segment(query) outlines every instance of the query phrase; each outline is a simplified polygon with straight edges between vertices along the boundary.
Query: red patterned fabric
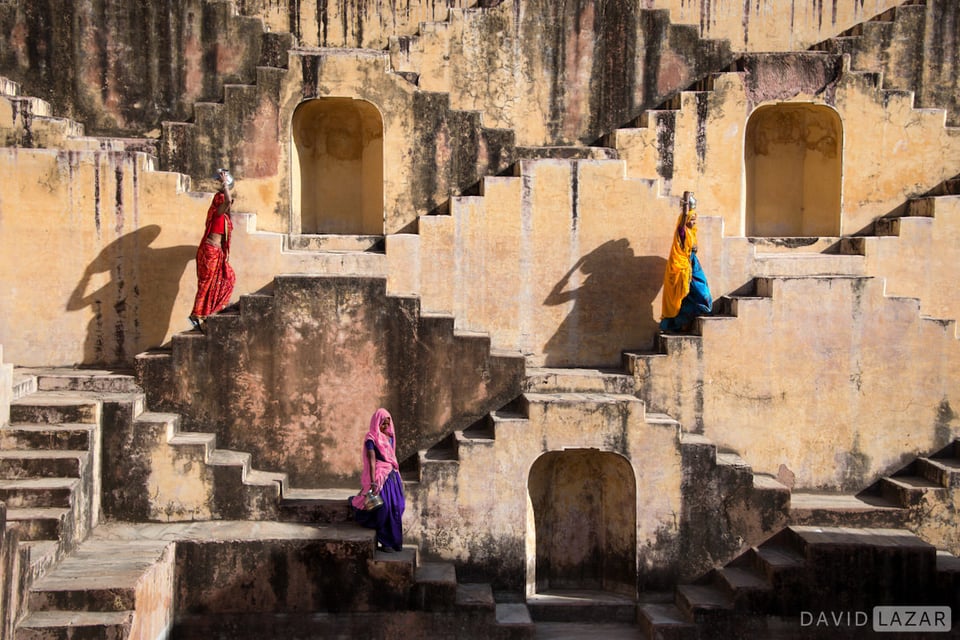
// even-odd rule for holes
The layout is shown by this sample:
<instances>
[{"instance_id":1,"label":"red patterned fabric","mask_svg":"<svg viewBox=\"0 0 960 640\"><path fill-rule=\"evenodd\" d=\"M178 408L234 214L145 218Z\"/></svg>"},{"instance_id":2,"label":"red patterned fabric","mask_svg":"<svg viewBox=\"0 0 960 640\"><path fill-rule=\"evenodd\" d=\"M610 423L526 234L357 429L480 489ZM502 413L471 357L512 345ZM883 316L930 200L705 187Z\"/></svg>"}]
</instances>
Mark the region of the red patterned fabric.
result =
<instances>
[{"instance_id":1,"label":"red patterned fabric","mask_svg":"<svg viewBox=\"0 0 960 640\"><path fill-rule=\"evenodd\" d=\"M197 293L191 315L201 319L218 312L229 303L236 280L235 272L229 264L228 257L233 226L229 213L219 214L217 212L225 197L219 191L214 197L208 211L205 231L198 248L196 260L198 283ZM220 247L208 243L207 238L213 233L220 233Z\"/></svg>"}]
</instances>

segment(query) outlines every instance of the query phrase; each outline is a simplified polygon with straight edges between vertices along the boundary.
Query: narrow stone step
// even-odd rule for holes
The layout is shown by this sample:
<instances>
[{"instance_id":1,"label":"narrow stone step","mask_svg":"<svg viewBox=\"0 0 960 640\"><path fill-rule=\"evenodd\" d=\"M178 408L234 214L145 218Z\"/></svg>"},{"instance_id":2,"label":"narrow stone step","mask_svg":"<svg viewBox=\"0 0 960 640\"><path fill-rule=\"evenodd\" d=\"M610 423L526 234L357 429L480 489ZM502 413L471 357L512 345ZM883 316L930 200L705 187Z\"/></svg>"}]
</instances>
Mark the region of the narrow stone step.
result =
<instances>
[{"instance_id":1,"label":"narrow stone step","mask_svg":"<svg viewBox=\"0 0 960 640\"><path fill-rule=\"evenodd\" d=\"M30 613L17 625L16 640L77 640L85 638L122 639L128 638L132 624L134 611L108 612L43 611Z\"/></svg>"},{"instance_id":2,"label":"narrow stone step","mask_svg":"<svg viewBox=\"0 0 960 640\"><path fill-rule=\"evenodd\" d=\"M136 607L136 591L145 574L157 564L171 543L160 540L125 541L122 545L104 541L96 540L86 542L33 584L29 592L28 609L33 612L58 610L116 612L132 610Z\"/></svg>"},{"instance_id":3,"label":"narrow stone step","mask_svg":"<svg viewBox=\"0 0 960 640\"><path fill-rule=\"evenodd\" d=\"M71 495L77 490L80 482L78 478L29 478L0 480L0 501L4 502L9 509L43 507L69 507L71 503Z\"/></svg>"},{"instance_id":4,"label":"narrow stone step","mask_svg":"<svg viewBox=\"0 0 960 640\"><path fill-rule=\"evenodd\" d=\"M946 488L939 484L922 477L906 475L902 476L890 476L880 479L880 492L881 496L888 499L896 504L906 507L918 505L922 500L925 494L929 492L946 493Z\"/></svg>"},{"instance_id":5,"label":"narrow stone step","mask_svg":"<svg viewBox=\"0 0 960 640\"><path fill-rule=\"evenodd\" d=\"M353 519L349 500L359 492L359 487L355 488L323 489L283 489L280 504L280 520L287 522L303 522L324 523L349 522Z\"/></svg>"},{"instance_id":6,"label":"narrow stone step","mask_svg":"<svg viewBox=\"0 0 960 640\"><path fill-rule=\"evenodd\" d=\"M839 274L855 276L866 275L866 262L864 257L856 254L833 254L801 253L776 253L756 254L753 269L754 276L777 277L826 276Z\"/></svg>"},{"instance_id":7,"label":"narrow stone step","mask_svg":"<svg viewBox=\"0 0 960 640\"><path fill-rule=\"evenodd\" d=\"M721 589L714 585L697 585L687 584L678 586L676 592L676 606L697 623L705 622L714 618L719 615L726 615L733 611L733 599Z\"/></svg>"},{"instance_id":8,"label":"narrow stone step","mask_svg":"<svg viewBox=\"0 0 960 640\"><path fill-rule=\"evenodd\" d=\"M658 426L675 430L679 432L681 428L680 422L666 414L647 412L645 415L645 422L653 426ZM685 439L689 438L692 434L685 434L682 435Z\"/></svg>"},{"instance_id":9,"label":"narrow stone step","mask_svg":"<svg viewBox=\"0 0 960 640\"><path fill-rule=\"evenodd\" d=\"M91 436L95 426L91 424L30 424L18 423L0 429L0 449L49 449L88 450Z\"/></svg>"},{"instance_id":10,"label":"narrow stone step","mask_svg":"<svg viewBox=\"0 0 960 640\"><path fill-rule=\"evenodd\" d=\"M486 611L493 613L495 610L495 602L491 585L487 583L464 583L457 586L455 603L458 608L462 609Z\"/></svg>"},{"instance_id":11,"label":"narrow stone step","mask_svg":"<svg viewBox=\"0 0 960 640\"><path fill-rule=\"evenodd\" d=\"M510 630L523 637L527 637L534 632L534 625L527 606L522 603L497 603L495 606L495 618L497 625Z\"/></svg>"},{"instance_id":12,"label":"narrow stone step","mask_svg":"<svg viewBox=\"0 0 960 640\"><path fill-rule=\"evenodd\" d=\"M6 515L6 529L17 531L21 540L35 541L40 540L59 540L63 531L64 521L72 511L68 508L56 507L34 507L30 508L22 508L8 509Z\"/></svg>"},{"instance_id":13,"label":"narrow stone step","mask_svg":"<svg viewBox=\"0 0 960 640\"><path fill-rule=\"evenodd\" d=\"M960 460L953 458L918 458L916 462L916 471L918 475L940 486L950 489L955 489L960 488Z\"/></svg>"},{"instance_id":14,"label":"narrow stone step","mask_svg":"<svg viewBox=\"0 0 960 640\"><path fill-rule=\"evenodd\" d=\"M748 567L726 566L715 570L713 581L730 599L735 609L742 611L754 611L763 610L767 598L772 591L772 584L754 568Z\"/></svg>"},{"instance_id":15,"label":"narrow stone step","mask_svg":"<svg viewBox=\"0 0 960 640\"><path fill-rule=\"evenodd\" d=\"M526 393L525 396L529 403L559 404L577 405L585 403L602 404L642 403L637 397L627 394L596 392L559 392L555 393Z\"/></svg>"},{"instance_id":16,"label":"narrow stone step","mask_svg":"<svg viewBox=\"0 0 960 640\"><path fill-rule=\"evenodd\" d=\"M534 625L533 637L537 640L584 640L590 638L601 638L605 640L637 640L644 637L637 624L608 622L539 622ZM661 639L673 636L649 636ZM518 636L529 639L530 635Z\"/></svg>"},{"instance_id":17,"label":"narrow stone step","mask_svg":"<svg viewBox=\"0 0 960 640\"><path fill-rule=\"evenodd\" d=\"M826 494L797 492L790 495L789 512L789 524L798 525L842 526L902 527L909 516L908 510L884 496L865 493L860 495L842 494Z\"/></svg>"},{"instance_id":18,"label":"narrow stone step","mask_svg":"<svg viewBox=\"0 0 960 640\"><path fill-rule=\"evenodd\" d=\"M539 393L583 392L602 393L631 394L635 391L634 379L631 375L620 372L611 372L598 369L548 368L532 368L527 370L523 386L524 391Z\"/></svg>"},{"instance_id":19,"label":"narrow stone step","mask_svg":"<svg viewBox=\"0 0 960 640\"><path fill-rule=\"evenodd\" d=\"M458 587L455 568L452 563L442 562L426 562L417 567L414 578L415 585L413 598L416 608L425 611L451 611L455 607Z\"/></svg>"},{"instance_id":20,"label":"narrow stone step","mask_svg":"<svg viewBox=\"0 0 960 640\"><path fill-rule=\"evenodd\" d=\"M216 450L216 434L199 432L179 432L170 437L167 442L171 446L181 449L189 449L202 460L207 460L211 457L212 452Z\"/></svg>"},{"instance_id":21,"label":"narrow stone step","mask_svg":"<svg viewBox=\"0 0 960 640\"><path fill-rule=\"evenodd\" d=\"M752 549L743 556L730 564L736 566L745 566L753 568L776 588L790 575L800 570L804 565L804 557L800 552L783 544L775 542L767 542L760 546Z\"/></svg>"},{"instance_id":22,"label":"narrow stone step","mask_svg":"<svg viewBox=\"0 0 960 640\"><path fill-rule=\"evenodd\" d=\"M799 546L800 553L808 553L812 547L835 549L842 553L853 547L880 547L899 550L909 554L918 553L927 554L934 558L936 550L934 546L924 541L910 531L904 529L884 528L817 527L813 526L791 526L787 530Z\"/></svg>"},{"instance_id":23,"label":"narrow stone step","mask_svg":"<svg viewBox=\"0 0 960 640\"><path fill-rule=\"evenodd\" d=\"M30 569L31 583L49 571L60 558L62 548L59 541L51 540L37 540L33 541L21 541L19 545L19 550L27 556Z\"/></svg>"},{"instance_id":24,"label":"narrow stone step","mask_svg":"<svg viewBox=\"0 0 960 640\"><path fill-rule=\"evenodd\" d=\"M16 450L14 451L0 451L0 479L49 478L81 477L82 473L89 458L89 452L83 451L57 450L48 451Z\"/></svg>"},{"instance_id":25,"label":"narrow stone step","mask_svg":"<svg viewBox=\"0 0 960 640\"><path fill-rule=\"evenodd\" d=\"M631 623L636 620L637 602L632 598L611 592L590 590L552 590L527 597L527 605L532 619L536 622L605 622Z\"/></svg>"},{"instance_id":26,"label":"narrow stone step","mask_svg":"<svg viewBox=\"0 0 960 640\"><path fill-rule=\"evenodd\" d=\"M366 252L383 253L385 240L384 236L372 235L350 235L320 234L298 235L289 234L284 236L285 241L283 251L288 252L339 252L343 253Z\"/></svg>"},{"instance_id":27,"label":"narrow stone step","mask_svg":"<svg viewBox=\"0 0 960 640\"><path fill-rule=\"evenodd\" d=\"M132 371L126 371L120 372L112 370L90 369L71 369L53 368L47 369L38 368L28 370L37 376L39 391L68 391L110 393L138 393L142 391L137 383Z\"/></svg>"},{"instance_id":28,"label":"narrow stone step","mask_svg":"<svg viewBox=\"0 0 960 640\"><path fill-rule=\"evenodd\" d=\"M58 392L39 392L10 402L10 423L77 424L99 424L100 402L93 399L81 397L74 394L62 394Z\"/></svg>"},{"instance_id":29,"label":"narrow stone step","mask_svg":"<svg viewBox=\"0 0 960 640\"><path fill-rule=\"evenodd\" d=\"M244 479L244 484L255 486L274 488L279 489L279 487L286 483L287 475L283 473L265 471L251 468L246 473Z\"/></svg>"},{"instance_id":30,"label":"narrow stone step","mask_svg":"<svg viewBox=\"0 0 960 640\"><path fill-rule=\"evenodd\" d=\"M645 637L649 639L676 640L694 640L698 637L696 626L689 617L674 604L658 604L643 604L638 607L638 623Z\"/></svg>"}]
</instances>

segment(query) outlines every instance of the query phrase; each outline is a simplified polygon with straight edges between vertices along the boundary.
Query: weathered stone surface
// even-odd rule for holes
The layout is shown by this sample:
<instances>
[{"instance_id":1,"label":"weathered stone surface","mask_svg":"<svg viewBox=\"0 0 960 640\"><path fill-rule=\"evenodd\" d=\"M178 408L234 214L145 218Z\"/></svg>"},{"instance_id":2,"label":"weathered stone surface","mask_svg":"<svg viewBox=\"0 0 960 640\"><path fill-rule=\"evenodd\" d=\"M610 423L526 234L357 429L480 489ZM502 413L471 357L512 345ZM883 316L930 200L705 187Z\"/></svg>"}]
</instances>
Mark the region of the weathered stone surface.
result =
<instances>
[{"instance_id":1,"label":"weathered stone surface","mask_svg":"<svg viewBox=\"0 0 960 640\"><path fill-rule=\"evenodd\" d=\"M223 82L250 82L260 61L262 24L258 19L240 19L231 15L231 3L184 0L166 5L54 0L40 3L6 3L0 9L0 19L3 56L0 60L4 73L23 83L28 92L50 101L59 114L83 121L90 131L102 133L143 132L157 128L162 119L187 119L195 101L220 99Z\"/></svg>"},{"instance_id":2,"label":"weathered stone surface","mask_svg":"<svg viewBox=\"0 0 960 640\"><path fill-rule=\"evenodd\" d=\"M149 400L152 408L180 413L186 430L217 432L219 447L252 453L254 468L287 472L294 487L352 486L360 472L360 448L370 415L381 405L393 413L397 426L399 456L402 460L455 428L466 426L489 410L513 398L518 392L523 360L491 357L487 338L455 335L451 319L421 318L416 299L386 296L383 279L290 276L277 279L272 306L248 310L244 304L239 316L211 318L208 336L188 334L175 338L173 359L158 361L160 367L172 367L171 386L154 388ZM147 381L161 374L145 373Z\"/></svg>"}]
</instances>

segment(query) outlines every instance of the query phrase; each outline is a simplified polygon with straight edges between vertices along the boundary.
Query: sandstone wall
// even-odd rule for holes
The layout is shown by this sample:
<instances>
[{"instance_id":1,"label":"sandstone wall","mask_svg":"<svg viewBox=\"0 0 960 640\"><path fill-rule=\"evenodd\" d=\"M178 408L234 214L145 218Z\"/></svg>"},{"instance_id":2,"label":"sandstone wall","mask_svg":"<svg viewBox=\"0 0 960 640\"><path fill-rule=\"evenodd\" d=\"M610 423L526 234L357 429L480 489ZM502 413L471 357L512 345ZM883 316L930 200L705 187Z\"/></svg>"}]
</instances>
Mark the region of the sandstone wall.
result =
<instances>
[{"instance_id":1,"label":"sandstone wall","mask_svg":"<svg viewBox=\"0 0 960 640\"><path fill-rule=\"evenodd\" d=\"M644 0L647 6L668 9L673 22L697 25L702 37L728 39L735 51L771 51L802 50L903 3L903 0L840 0L832 3L806 2L799 0L763 0L746 3L711 0Z\"/></svg>"},{"instance_id":2,"label":"sandstone wall","mask_svg":"<svg viewBox=\"0 0 960 640\"><path fill-rule=\"evenodd\" d=\"M238 315L211 318L208 337L190 333L175 337L171 356L158 360L146 355L137 365L152 410L181 413L184 430L216 432L219 446L251 453L256 469L287 472L295 487L353 486L359 477L362 441L373 413L381 405L391 412L397 425L398 457L403 460L442 438L454 428L462 428L518 395L523 359L491 357L486 337L454 335L452 319L421 317L416 299L386 296L385 280L356 277L287 276L278 279L273 295L244 298Z\"/></svg>"},{"instance_id":3,"label":"sandstone wall","mask_svg":"<svg viewBox=\"0 0 960 640\"><path fill-rule=\"evenodd\" d=\"M785 101L827 106L837 111L842 123L842 172L840 233L846 235L870 230L874 219L900 210L908 197L917 197L956 173L960 151L960 134L956 128L945 126L945 111L914 108L910 93L881 91L871 76L845 70L828 57L808 54L786 54L782 56L747 58L742 72L722 74L715 79L712 91L683 93L679 110L650 118L647 128L617 130L614 141L632 176L647 177L655 174L674 184L695 192L706 211L723 215L726 236L744 235L746 228L746 192L744 184L746 125L758 107ZM664 127L672 128L672 135L666 138L660 133ZM786 126L781 134L787 137L797 134ZM807 144L818 144L815 136Z\"/></svg>"},{"instance_id":4,"label":"sandstone wall","mask_svg":"<svg viewBox=\"0 0 960 640\"><path fill-rule=\"evenodd\" d=\"M883 279L854 277L778 277L759 280L755 297L735 301L734 316L705 319L702 338L680 338L672 340L666 356L640 358L637 373L647 405L670 414L718 444L740 454L756 471L772 474L796 489L860 490L882 475L898 470L913 458L943 448L958 431L956 386L960 352L955 323L922 317L917 299L885 296Z\"/></svg>"},{"instance_id":5,"label":"sandstone wall","mask_svg":"<svg viewBox=\"0 0 960 640\"><path fill-rule=\"evenodd\" d=\"M421 289L425 308L452 313L462 329L490 331L495 347L524 352L530 364L553 366L588 365L616 365L623 349L649 346L660 318L659 295L666 255L678 209L678 199L658 197L656 184L624 178L620 161L572 161L546 160L521 162L521 178L488 178L484 183L484 197L455 200L451 215L420 218Z\"/></svg>"},{"instance_id":6,"label":"sandstone wall","mask_svg":"<svg viewBox=\"0 0 960 640\"><path fill-rule=\"evenodd\" d=\"M406 531L419 540L424 557L438 557L454 561L465 567L464 582L482 577L499 587L535 593L535 581L549 582L548 574L556 575L565 561L575 565L578 554L591 547L587 542L596 527L608 526L609 547L593 550L598 555L620 558L619 582L607 585L612 590L656 589L670 582L682 560L677 557L682 472L676 425L647 423L642 404L632 397L579 394L575 400L558 396L530 394L524 399L526 419L514 414L494 421L492 435L484 438L458 437L459 456L454 459L421 460L421 477L408 498L412 517L405 523ZM558 524L541 500L550 475L534 465L548 452L589 451L598 461L597 451L616 455L630 464L622 486L603 494L612 513L597 518L597 494L559 497L575 513L588 514L578 526L552 530ZM549 548L555 567L536 566L537 550L542 554Z\"/></svg>"},{"instance_id":7,"label":"sandstone wall","mask_svg":"<svg viewBox=\"0 0 960 640\"><path fill-rule=\"evenodd\" d=\"M195 254L212 193L190 191L190 180L180 175L154 171L148 157L138 153L4 148L0 152L0 180L8 186L0 205L0 251L5 257L0 272L9 292L1 301L0 330L7 360L21 366L92 364L130 365L138 352L167 343L175 333L186 330L196 290ZM235 230L231 258L238 277L233 300L267 286L278 272L385 275L387 267L383 254L342 253L326 254L284 251L283 236L256 231L256 216L234 213ZM236 208L244 212L252 190L241 182L235 190Z\"/></svg>"},{"instance_id":8,"label":"sandstone wall","mask_svg":"<svg viewBox=\"0 0 960 640\"><path fill-rule=\"evenodd\" d=\"M225 83L252 82L256 66L270 61L270 37L263 35L263 24L258 18L236 19L230 3L199 0L179 0L174 3L131 3L120 1L54 0L43 2L11 2L0 5L0 72L23 84L27 93L49 100L59 114L83 121L91 131L102 133L157 133L163 119L185 120L191 115L194 102L220 100Z\"/></svg>"}]
</instances>

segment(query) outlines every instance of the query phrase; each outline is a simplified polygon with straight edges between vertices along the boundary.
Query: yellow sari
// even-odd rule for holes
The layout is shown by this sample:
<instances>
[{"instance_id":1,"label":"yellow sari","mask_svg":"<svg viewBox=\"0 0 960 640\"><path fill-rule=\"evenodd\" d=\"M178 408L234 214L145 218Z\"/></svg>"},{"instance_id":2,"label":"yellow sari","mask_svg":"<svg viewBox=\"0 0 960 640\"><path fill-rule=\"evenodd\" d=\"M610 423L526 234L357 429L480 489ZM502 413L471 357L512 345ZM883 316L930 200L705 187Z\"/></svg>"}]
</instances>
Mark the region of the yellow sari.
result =
<instances>
[{"instance_id":1,"label":"yellow sari","mask_svg":"<svg viewBox=\"0 0 960 640\"><path fill-rule=\"evenodd\" d=\"M691 253L697 242L697 233L696 226L689 228L685 227L685 217L682 213L678 218L674 233L673 240L666 266L663 283L662 308L662 318L675 318L679 313L682 301L689 294L693 268L691 262ZM695 211L691 209L686 216L692 215ZM681 238L682 229L685 237Z\"/></svg>"}]
</instances>

